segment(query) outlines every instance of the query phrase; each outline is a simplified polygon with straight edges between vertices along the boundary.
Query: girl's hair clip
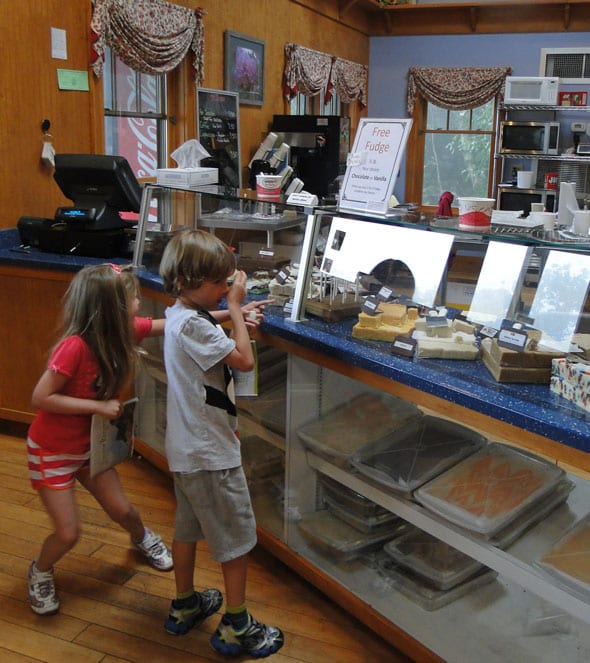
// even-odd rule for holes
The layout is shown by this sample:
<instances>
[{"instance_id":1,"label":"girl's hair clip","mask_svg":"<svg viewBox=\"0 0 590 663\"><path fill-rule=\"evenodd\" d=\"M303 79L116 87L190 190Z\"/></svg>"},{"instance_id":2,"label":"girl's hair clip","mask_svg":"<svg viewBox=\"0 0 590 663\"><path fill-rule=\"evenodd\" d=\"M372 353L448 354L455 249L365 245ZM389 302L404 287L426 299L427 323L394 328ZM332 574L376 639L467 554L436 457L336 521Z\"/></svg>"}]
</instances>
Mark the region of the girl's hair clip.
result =
<instances>
[{"instance_id":1,"label":"girl's hair clip","mask_svg":"<svg viewBox=\"0 0 590 663\"><path fill-rule=\"evenodd\" d=\"M109 263L109 265L116 273L120 275L121 273L121 268L119 265L111 263Z\"/></svg>"}]
</instances>

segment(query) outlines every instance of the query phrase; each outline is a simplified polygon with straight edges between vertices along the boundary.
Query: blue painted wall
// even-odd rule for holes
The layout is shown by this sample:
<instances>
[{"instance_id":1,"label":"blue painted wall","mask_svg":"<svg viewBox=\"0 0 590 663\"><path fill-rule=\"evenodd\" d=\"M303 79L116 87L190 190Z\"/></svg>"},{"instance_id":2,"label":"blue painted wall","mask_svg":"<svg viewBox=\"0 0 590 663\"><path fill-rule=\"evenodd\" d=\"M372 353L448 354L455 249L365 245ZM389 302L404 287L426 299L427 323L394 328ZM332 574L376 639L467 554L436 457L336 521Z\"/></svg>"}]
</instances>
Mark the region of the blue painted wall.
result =
<instances>
[{"instance_id":1,"label":"blue painted wall","mask_svg":"<svg viewBox=\"0 0 590 663\"><path fill-rule=\"evenodd\" d=\"M538 75L541 48L590 47L590 32L578 33L543 33L487 35L450 35L395 37L374 37L370 41L368 116L374 118L406 118L407 71L412 66L512 66L513 75ZM400 202L404 201L405 179L405 159L395 189L395 194ZM568 85L565 89L590 89L586 86ZM586 121L590 121L589 113Z\"/></svg>"}]
</instances>

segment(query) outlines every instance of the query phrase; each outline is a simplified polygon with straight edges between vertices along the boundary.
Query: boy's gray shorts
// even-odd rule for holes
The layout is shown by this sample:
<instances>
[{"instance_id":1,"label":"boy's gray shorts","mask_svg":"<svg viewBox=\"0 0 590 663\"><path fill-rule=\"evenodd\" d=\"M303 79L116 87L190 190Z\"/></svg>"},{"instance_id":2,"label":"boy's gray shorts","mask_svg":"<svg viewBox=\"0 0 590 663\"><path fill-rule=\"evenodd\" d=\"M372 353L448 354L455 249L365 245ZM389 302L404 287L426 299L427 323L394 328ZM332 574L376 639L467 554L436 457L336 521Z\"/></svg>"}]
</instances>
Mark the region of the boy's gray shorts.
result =
<instances>
[{"instance_id":1,"label":"boy's gray shorts","mask_svg":"<svg viewBox=\"0 0 590 663\"><path fill-rule=\"evenodd\" d=\"M203 470L190 473L174 473L175 494L177 503L175 529L175 540L183 542L192 542L205 538L212 558L219 562L230 561L250 551L256 544L256 524L247 483L242 466L236 468L214 471Z\"/></svg>"}]
</instances>

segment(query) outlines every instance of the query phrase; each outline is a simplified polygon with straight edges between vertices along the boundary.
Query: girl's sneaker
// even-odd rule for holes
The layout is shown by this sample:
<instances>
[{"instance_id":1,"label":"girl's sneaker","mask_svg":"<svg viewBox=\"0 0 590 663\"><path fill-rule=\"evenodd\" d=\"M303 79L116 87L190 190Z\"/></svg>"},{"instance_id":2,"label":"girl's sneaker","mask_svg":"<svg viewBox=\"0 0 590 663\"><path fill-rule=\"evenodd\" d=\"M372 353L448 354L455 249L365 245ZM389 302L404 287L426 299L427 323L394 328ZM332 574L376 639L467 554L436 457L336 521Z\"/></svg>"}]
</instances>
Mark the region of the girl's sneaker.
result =
<instances>
[{"instance_id":1,"label":"girl's sneaker","mask_svg":"<svg viewBox=\"0 0 590 663\"><path fill-rule=\"evenodd\" d=\"M192 601L173 599L170 610L164 626L166 632L175 635L184 635L191 629L198 626L207 618L219 610L223 601L221 592L216 589L207 589L201 592L196 592L199 597L192 597Z\"/></svg>"},{"instance_id":2,"label":"girl's sneaker","mask_svg":"<svg viewBox=\"0 0 590 663\"><path fill-rule=\"evenodd\" d=\"M145 528L144 540L140 543L133 543L134 546L144 555L151 566L160 571L170 571L173 567L173 561L171 553L163 542L160 536L156 534L149 529Z\"/></svg>"},{"instance_id":3,"label":"girl's sneaker","mask_svg":"<svg viewBox=\"0 0 590 663\"><path fill-rule=\"evenodd\" d=\"M37 568L34 560L29 567L28 576L28 587L30 606L35 613L41 615L51 615L57 613L60 607L60 601L56 594L53 571L41 572Z\"/></svg>"},{"instance_id":4,"label":"girl's sneaker","mask_svg":"<svg viewBox=\"0 0 590 663\"><path fill-rule=\"evenodd\" d=\"M234 630L226 616L223 616L210 641L212 646L218 653L228 656L235 656L246 654L254 658L263 658L275 653L284 645L284 636L281 630L275 627L268 626L257 621L250 615L249 624L244 630L238 632Z\"/></svg>"}]
</instances>

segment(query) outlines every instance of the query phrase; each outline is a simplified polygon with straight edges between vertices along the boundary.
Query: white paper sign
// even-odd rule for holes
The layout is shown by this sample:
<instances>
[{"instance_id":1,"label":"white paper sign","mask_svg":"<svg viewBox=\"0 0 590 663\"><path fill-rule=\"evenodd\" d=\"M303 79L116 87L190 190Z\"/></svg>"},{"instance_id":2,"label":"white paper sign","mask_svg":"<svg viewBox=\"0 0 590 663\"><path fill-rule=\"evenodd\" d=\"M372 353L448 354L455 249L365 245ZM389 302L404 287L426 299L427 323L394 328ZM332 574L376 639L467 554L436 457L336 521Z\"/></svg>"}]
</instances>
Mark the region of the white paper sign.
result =
<instances>
[{"instance_id":1,"label":"white paper sign","mask_svg":"<svg viewBox=\"0 0 590 663\"><path fill-rule=\"evenodd\" d=\"M402 158L412 124L412 119L373 119L365 118L360 120L352 151L347 162L347 167L340 195L339 207L340 211L355 211L384 217L387 212Z\"/></svg>"}]
</instances>

